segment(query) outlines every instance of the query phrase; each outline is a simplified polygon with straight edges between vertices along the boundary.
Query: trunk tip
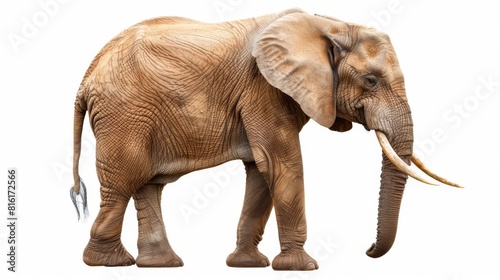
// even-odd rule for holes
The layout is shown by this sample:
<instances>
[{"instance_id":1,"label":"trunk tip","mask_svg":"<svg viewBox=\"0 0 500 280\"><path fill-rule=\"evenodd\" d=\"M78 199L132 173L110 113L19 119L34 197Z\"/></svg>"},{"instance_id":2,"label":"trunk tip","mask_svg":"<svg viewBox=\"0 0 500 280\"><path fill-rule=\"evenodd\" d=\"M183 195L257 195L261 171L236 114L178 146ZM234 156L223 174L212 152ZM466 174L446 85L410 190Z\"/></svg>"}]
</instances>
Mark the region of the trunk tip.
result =
<instances>
[{"instance_id":1,"label":"trunk tip","mask_svg":"<svg viewBox=\"0 0 500 280\"><path fill-rule=\"evenodd\" d=\"M366 252L367 255L372 258L377 258L381 257L387 253L389 251L387 250L381 250L379 247L378 248L376 243L372 243L372 244L368 250Z\"/></svg>"}]
</instances>

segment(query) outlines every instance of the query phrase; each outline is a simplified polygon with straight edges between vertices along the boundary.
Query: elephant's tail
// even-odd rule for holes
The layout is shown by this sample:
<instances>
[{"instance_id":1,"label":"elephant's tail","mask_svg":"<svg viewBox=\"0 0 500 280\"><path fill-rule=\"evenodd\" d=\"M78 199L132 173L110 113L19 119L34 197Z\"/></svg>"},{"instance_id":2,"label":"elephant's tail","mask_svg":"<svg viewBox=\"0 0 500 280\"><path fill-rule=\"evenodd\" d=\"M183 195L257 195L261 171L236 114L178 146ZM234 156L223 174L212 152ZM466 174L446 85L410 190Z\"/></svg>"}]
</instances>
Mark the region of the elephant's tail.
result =
<instances>
[{"instance_id":1,"label":"elephant's tail","mask_svg":"<svg viewBox=\"0 0 500 280\"><path fill-rule=\"evenodd\" d=\"M83 221L88 217L87 196L86 187L79 175L79 161L81 150L81 140L84 120L87 109L86 103L83 97L82 91L79 91L76 98L74 109L74 123L73 166L73 174L74 184L70 190L70 195L77 212L79 221L83 213Z\"/></svg>"}]
</instances>

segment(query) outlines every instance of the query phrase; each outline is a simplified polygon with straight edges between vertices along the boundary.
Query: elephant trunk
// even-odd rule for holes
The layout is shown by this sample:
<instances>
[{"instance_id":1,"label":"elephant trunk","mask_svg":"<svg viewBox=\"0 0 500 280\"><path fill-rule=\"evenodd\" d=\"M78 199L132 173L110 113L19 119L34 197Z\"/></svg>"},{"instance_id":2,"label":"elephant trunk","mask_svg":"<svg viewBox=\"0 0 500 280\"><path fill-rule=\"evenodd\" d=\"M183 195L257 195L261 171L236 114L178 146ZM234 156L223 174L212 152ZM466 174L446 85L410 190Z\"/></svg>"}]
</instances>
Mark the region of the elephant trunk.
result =
<instances>
[{"instance_id":1,"label":"elephant trunk","mask_svg":"<svg viewBox=\"0 0 500 280\"><path fill-rule=\"evenodd\" d=\"M377 258L382 256L389 251L393 244L396 236L400 207L407 177L408 176L396 168L389 160L386 155L383 155L383 163L381 179L381 186L380 190L378 214L377 236L376 240L367 252L367 255L374 258Z\"/></svg>"},{"instance_id":2,"label":"elephant trunk","mask_svg":"<svg viewBox=\"0 0 500 280\"><path fill-rule=\"evenodd\" d=\"M396 236L400 207L408 175L395 165L385 152L384 150L382 163L381 182L379 197L377 236L376 240L366 253L369 256L375 258L381 257L389 251L393 244ZM397 135L387 135L390 145L402 161L408 165L410 164L413 148L413 130L412 121L406 117L404 122L398 124L393 131L397 131ZM377 131L377 134L382 133Z\"/></svg>"}]
</instances>

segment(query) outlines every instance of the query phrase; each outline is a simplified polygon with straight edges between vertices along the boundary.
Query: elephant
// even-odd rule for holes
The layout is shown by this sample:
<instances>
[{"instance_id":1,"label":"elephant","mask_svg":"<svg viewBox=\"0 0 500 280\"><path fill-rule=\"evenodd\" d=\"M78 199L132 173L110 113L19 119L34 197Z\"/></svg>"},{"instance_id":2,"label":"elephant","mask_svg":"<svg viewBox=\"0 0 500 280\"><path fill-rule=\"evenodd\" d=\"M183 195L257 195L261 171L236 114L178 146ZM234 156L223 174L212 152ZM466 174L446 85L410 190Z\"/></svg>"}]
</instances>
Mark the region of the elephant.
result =
<instances>
[{"instance_id":1,"label":"elephant","mask_svg":"<svg viewBox=\"0 0 500 280\"><path fill-rule=\"evenodd\" d=\"M290 9L282 12L232 22L206 23L179 17L163 17L143 21L123 31L103 47L91 63L80 85L74 106L74 138L73 185L70 192L79 216L88 213L86 187L79 175L79 162L83 124L86 114L96 139L96 170L100 185L101 205L91 229L90 239L83 253L83 261L90 266L178 267L185 264L169 245L161 211L161 196L164 186L193 171L216 166L231 160L242 160L246 171L246 187L240 219L237 228L236 249L226 258L227 265L233 267L263 267L271 265L274 270L315 270L319 265L304 249L307 233L305 209L303 169L299 133L310 119L333 131L342 132L350 130L354 123L360 123L368 131L374 130L383 150L376 240L365 254L376 259L389 251L395 239L400 205L408 175L430 184L437 181L456 187L460 186L434 174L413 154L413 123L405 89L404 80L396 54L388 36L380 31L327 16L309 14L299 9ZM138 255L135 259L120 242L125 209L133 197L138 219ZM281 252L271 261L257 249L273 207L276 215ZM421 171L411 166L412 161Z\"/></svg>"}]
</instances>

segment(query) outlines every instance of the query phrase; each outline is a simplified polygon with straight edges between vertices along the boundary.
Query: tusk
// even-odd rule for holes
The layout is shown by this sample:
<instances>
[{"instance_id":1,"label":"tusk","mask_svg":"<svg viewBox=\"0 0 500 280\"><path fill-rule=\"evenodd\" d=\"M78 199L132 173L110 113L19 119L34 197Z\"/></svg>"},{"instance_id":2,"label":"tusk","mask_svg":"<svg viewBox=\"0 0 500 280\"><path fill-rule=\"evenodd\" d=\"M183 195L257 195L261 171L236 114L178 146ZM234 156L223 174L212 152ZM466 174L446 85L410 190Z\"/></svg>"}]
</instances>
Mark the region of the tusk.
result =
<instances>
[{"instance_id":1,"label":"tusk","mask_svg":"<svg viewBox=\"0 0 500 280\"><path fill-rule=\"evenodd\" d=\"M442 183L450 186L459 188L463 188L463 186L461 186L446 179L437 175L431 171L427 169L427 168L420 159L413 154L411 159L412 161L418 168L431 177Z\"/></svg>"},{"instance_id":2,"label":"tusk","mask_svg":"<svg viewBox=\"0 0 500 280\"><path fill-rule=\"evenodd\" d=\"M381 146L384 153L394 165L406 174L417 180L427 184L437 186L437 184L428 181L424 179L407 165L397 154L393 149L384 133L380 131L375 131L378 140Z\"/></svg>"}]
</instances>

